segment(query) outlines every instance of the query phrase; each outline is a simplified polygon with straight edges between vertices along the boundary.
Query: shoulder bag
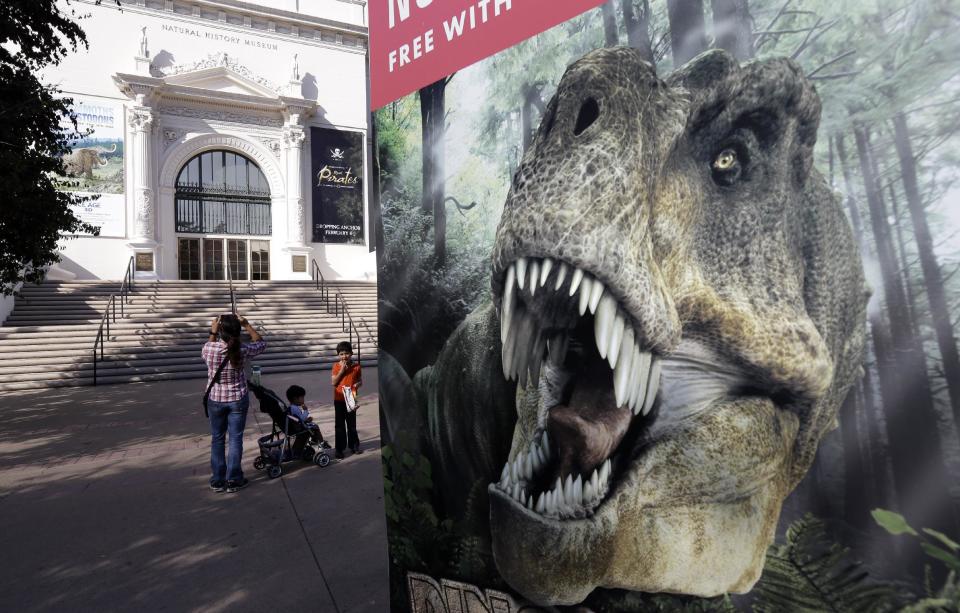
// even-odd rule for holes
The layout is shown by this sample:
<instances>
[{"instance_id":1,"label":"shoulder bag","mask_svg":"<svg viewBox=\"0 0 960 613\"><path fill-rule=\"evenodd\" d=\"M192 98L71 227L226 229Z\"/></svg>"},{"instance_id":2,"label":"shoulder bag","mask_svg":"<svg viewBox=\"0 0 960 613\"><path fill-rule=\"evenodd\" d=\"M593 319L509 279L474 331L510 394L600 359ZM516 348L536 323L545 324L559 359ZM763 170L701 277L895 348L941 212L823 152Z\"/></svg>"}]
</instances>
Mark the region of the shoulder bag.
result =
<instances>
[{"instance_id":1,"label":"shoulder bag","mask_svg":"<svg viewBox=\"0 0 960 613\"><path fill-rule=\"evenodd\" d=\"M225 356L214 376L210 383L209 383L203 398L203 406L205 417L209 418L208 407L208 401L213 385L219 382L220 375L229 359L229 356Z\"/></svg>"}]
</instances>

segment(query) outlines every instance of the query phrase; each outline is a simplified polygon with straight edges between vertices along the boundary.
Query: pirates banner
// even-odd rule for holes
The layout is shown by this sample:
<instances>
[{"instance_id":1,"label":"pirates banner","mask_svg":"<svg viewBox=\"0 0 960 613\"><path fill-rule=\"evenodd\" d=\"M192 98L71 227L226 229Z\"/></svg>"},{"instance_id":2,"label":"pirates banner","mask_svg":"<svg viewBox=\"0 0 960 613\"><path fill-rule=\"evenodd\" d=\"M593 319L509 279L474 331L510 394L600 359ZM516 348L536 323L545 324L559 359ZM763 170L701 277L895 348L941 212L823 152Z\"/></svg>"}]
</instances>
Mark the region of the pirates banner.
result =
<instances>
[{"instance_id":1,"label":"pirates banner","mask_svg":"<svg viewBox=\"0 0 960 613\"><path fill-rule=\"evenodd\" d=\"M362 133L312 127L311 133L313 224L312 241L320 243L364 244L363 221L363 137Z\"/></svg>"}]
</instances>

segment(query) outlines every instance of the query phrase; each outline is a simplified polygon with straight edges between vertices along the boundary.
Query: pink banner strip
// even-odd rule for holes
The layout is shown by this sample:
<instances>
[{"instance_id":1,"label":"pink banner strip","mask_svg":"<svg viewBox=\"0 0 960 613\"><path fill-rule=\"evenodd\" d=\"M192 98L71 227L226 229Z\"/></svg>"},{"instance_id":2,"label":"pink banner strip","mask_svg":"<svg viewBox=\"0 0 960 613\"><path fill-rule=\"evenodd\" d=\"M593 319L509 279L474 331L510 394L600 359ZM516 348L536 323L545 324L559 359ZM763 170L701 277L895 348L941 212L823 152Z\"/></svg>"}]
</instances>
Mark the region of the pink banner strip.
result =
<instances>
[{"instance_id":1,"label":"pink banner strip","mask_svg":"<svg viewBox=\"0 0 960 613\"><path fill-rule=\"evenodd\" d=\"M371 0L369 7L370 26L369 30L371 73L371 109L376 109L437 80L602 4L604 0Z\"/></svg>"}]
</instances>

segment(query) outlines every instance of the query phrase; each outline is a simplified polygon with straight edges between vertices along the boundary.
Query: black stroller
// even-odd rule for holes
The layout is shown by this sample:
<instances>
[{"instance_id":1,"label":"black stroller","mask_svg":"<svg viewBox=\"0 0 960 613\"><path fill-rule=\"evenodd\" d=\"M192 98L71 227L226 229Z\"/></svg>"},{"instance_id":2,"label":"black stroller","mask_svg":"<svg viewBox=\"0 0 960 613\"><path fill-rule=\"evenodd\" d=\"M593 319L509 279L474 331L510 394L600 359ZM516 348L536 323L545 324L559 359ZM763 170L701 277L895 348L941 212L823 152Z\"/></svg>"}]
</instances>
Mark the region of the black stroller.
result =
<instances>
[{"instance_id":1,"label":"black stroller","mask_svg":"<svg viewBox=\"0 0 960 613\"><path fill-rule=\"evenodd\" d=\"M299 437L311 437L310 432L297 417L289 413L289 406L273 391L251 382L248 387L259 401L260 411L270 416L272 423L271 433L258 439L260 454L253 462L255 470L266 470L271 479L282 476L282 463L298 459L314 463L318 466L325 467L331 462L324 450L330 447L323 441L318 445L312 441L307 441L297 459L293 455L293 446Z\"/></svg>"}]
</instances>

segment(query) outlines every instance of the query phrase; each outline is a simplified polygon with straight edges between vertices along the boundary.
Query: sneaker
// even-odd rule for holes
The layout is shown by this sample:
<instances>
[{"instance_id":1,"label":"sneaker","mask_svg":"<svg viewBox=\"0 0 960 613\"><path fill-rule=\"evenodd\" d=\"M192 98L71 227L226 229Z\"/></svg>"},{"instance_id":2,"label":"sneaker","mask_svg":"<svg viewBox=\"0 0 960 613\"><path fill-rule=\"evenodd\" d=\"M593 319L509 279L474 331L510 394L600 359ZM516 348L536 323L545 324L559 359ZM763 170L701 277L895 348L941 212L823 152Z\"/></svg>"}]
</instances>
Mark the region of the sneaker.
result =
<instances>
[{"instance_id":1,"label":"sneaker","mask_svg":"<svg viewBox=\"0 0 960 613\"><path fill-rule=\"evenodd\" d=\"M344 455L342 451L338 450L335 453L335 459L341 460L344 459Z\"/></svg>"},{"instance_id":2,"label":"sneaker","mask_svg":"<svg viewBox=\"0 0 960 613\"><path fill-rule=\"evenodd\" d=\"M226 493L234 493L244 488L249 484L249 479L243 478L239 481L228 481L226 485Z\"/></svg>"},{"instance_id":3,"label":"sneaker","mask_svg":"<svg viewBox=\"0 0 960 613\"><path fill-rule=\"evenodd\" d=\"M357 447L353 448L353 453L356 454L362 454L363 452L358 445Z\"/></svg>"},{"instance_id":4,"label":"sneaker","mask_svg":"<svg viewBox=\"0 0 960 613\"><path fill-rule=\"evenodd\" d=\"M225 491L226 485L224 481L218 481L210 482L210 489L217 493L221 493Z\"/></svg>"},{"instance_id":5,"label":"sneaker","mask_svg":"<svg viewBox=\"0 0 960 613\"><path fill-rule=\"evenodd\" d=\"M330 444L328 442L324 441L322 442L321 443L321 448L324 449L330 449L332 448Z\"/></svg>"}]
</instances>

